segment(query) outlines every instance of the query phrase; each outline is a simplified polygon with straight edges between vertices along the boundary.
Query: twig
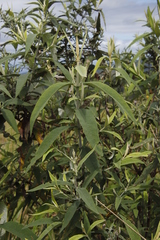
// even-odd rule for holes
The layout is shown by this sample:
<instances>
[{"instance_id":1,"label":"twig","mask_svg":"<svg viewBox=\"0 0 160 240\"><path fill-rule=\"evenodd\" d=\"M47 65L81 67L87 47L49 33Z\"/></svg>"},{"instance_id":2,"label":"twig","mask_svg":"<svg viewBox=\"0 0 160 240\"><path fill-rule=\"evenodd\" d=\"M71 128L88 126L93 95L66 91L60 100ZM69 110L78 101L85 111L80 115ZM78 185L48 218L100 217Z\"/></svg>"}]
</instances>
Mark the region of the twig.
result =
<instances>
[{"instance_id":1,"label":"twig","mask_svg":"<svg viewBox=\"0 0 160 240\"><path fill-rule=\"evenodd\" d=\"M116 214L102 203L97 199L97 202L106 209L117 218L127 226L138 235L144 240L146 240L146 238L145 238L133 228L127 223L123 220Z\"/></svg>"}]
</instances>

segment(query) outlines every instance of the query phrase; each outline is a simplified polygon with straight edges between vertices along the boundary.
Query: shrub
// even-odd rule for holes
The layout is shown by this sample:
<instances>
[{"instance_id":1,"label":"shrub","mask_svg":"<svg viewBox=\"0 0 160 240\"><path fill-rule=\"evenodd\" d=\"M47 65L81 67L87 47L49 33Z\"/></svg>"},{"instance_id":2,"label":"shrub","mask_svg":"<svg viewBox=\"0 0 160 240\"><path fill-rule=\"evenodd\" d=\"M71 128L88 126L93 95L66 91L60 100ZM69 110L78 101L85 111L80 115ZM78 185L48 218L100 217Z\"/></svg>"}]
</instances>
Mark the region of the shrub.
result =
<instances>
[{"instance_id":1,"label":"shrub","mask_svg":"<svg viewBox=\"0 0 160 240\"><path fill-rule=\"evenodd\" d=\"M12 239L17 237L23 239L72 239L142 239L151 238L158 239L159 225L159 209L158 205L159 187L159 141L158 136L159 124L159 89L150 89L153 79L157 86L160 77L156 71L146 71L148 58L147 51L156 51L150 42L135 54L128 50L120 54L115 47L113 38L108 43L108 53L100 49L103 33L101 26L101 18L103 14L97 1L68 1L66 6L63 2L64 12L59 16L54 15L52 7L56 6L57 1L39 0L32 3L33 9L25 9L18 13L13 13L10 9L6 11L1 10L2 28L7 28L10 39L1 45L1 75L0 94L1 104L1 131L4 137L14 145L14 151L1 144L1 163L0 169L1 198L3 202L2 213L8 209L8 220L1 223L1 228L7 231L3 238ZM152 17L152 12L148 9L146 16L148 25L153 31L136 38L133 43L143 38L155 36L154 30L150 22L155 21L155 32L159 31L158 24ZM7 132L7 126L11 126L15 133ZM10 45L14 49L9 52ZM96 14L96 19L92 18Z\"/></svg>"}]
</instances>

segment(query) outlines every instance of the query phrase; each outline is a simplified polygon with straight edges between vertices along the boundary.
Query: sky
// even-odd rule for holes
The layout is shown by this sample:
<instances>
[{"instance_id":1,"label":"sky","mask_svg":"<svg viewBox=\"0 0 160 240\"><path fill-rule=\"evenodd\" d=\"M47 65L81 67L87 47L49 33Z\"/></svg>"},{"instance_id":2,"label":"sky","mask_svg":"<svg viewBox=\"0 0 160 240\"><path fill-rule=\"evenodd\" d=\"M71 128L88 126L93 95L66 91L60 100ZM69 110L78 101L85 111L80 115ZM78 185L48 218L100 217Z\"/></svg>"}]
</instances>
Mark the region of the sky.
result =
<instances>
[{"instance_id":1,"label":"sky","mask_svg":"<svg viewBox=\"0 0 160 240\"><path fill-rule=\"evenodd\" d=\"M128 46L130 42L135 38L135 34L141 34L150 29L141 26L145 24L145 11L147 11L147 7L149 6L151 10L155 9L154 14L155 18L158 18L158 16L156 4L157 0L104 0L100 6L102 9L105 16L106 22L106 26L104 34L103 48L107 47L107 42L111 37L114 38L116 46L121 50L122 50ZM18 12L23 8L27 7L26 3L33 2L33 0L0 0L0 5L5 11L9 6L13 11ZM4 41L1 36L0 43ZM136 44L134 47L136 51L137 46ZM138 20L144 20L142 21L136 21Z\"/></svg>"}]
</instances>

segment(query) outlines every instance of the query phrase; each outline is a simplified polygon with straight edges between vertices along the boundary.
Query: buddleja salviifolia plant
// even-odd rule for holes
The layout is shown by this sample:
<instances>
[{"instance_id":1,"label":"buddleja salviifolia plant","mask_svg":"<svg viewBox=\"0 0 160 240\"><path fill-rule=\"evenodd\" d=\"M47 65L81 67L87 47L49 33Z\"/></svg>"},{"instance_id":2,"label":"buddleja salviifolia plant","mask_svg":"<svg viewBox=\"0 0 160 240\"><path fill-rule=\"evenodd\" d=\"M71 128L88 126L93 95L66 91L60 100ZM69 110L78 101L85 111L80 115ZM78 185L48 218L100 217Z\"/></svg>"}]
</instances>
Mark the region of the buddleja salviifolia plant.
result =
<instances>
[{"instance_id":1,"label":"buddleja salviifolia plant","mask_svg":"<svg viewBox=\"0 0 160 240\"><path fill-rule=\"evenodd\" d=\"M150 132L152 141L147 140L141 119L142 113L145 109L140 104L146 104L150 100L145 101L141 86L143 78L142 69L134 63L134 59L146 51L141 51L136 55L129 53L119 54L115 47L113 38L108 43L108 52L99 51L99 46L103 33L100 22L102 12L99 7L101 1L75 1L63 3L64 11L61 16L54 15L52 9L58 1L34 1L33 8L24 10L17 14L10 11L0 13L5 27L9 27L8 33L11 39L3 44L1 51L1 110L1 118L12 126L16 134L9 133L2 127L3 134L12 140L15 145L15 152L8 151L3 147L1 151L3 157L1 163L1 197L8 207L8 222L0 226L8 232L8 238L16 236L22 239L41 239L45 238L50 239L112 239L118 237L122 239L144 239L146 222L142 222L141 212L139 206L147 206L147 189L151 189L152 178L147 182L148 173L158 166L157 158L153 159L154 145L151 150L151 142L155 141L154 127ZM156 232L157 225L151 224L150 235ZM15 51L9 54L7 48L11 44ZM92 18L94 11L98 13L96 19ZM98 59L95 66L92 61ZM135 99L139 102L135 106Z\"/></svg>"},{"instance_id":2,"label":"buddleja salviifolia plant","mask_svg":"<svg viewBox=\"0 0 160 240\"><path fill-rule=\"evenodd\" d=\"M138 122L138 128L136 127L130 129L125 126L122 134L126 136L132 142L129 142L129 152L145 151L150 151L150 155L144 160L144 164L138 167L133 165L134 169L126 169L125 175L127 182L131 180L127 178L131 172L135 172L136 177L133 181L136 188L132 187L131 189L136 191L136 199L132 198L130 204L130 209L134 209L131 203L133 199L137 207L133 212L137 221L138 221L144 230L141 232L147 239L153 237L152 233L155 232L159 222L159 214L158 205L159 187L157 190L159 175L159 72L158 68L159 62L159 55L158 51L159 45L159 20L156 21L153 16L153 12L148 8L146 13L146 24L150 29L150 31L139 36L134 39L130 46L136 42L140 41L141 49L129 59L127 63L121 58L121 66L124 68L119 71L120 75L119 78L128 80L129 88L124 91L123 93L127 100L133 103L132 109L134 109L134 115L137 116ZM138 89L132 81L133 79L138 85L140 89ZM157 7L159 12L160 6L159 1L157 1ZM152 39L154 39L154 45L152 40Z\"/></svg>"}]
</instances>

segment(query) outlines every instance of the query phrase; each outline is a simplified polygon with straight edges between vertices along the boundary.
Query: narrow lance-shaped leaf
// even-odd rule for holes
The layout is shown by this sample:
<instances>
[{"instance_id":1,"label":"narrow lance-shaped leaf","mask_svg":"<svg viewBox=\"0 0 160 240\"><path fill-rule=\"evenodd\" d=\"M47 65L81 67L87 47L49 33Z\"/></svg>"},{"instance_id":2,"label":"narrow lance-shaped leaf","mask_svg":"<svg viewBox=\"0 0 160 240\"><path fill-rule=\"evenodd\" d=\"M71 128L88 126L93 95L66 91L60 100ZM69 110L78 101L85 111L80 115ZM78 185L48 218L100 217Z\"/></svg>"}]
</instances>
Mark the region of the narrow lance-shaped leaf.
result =
<instances>
[{"instance_id":1,"label":"narrow lance-shaped leaf","mask_svg":"<svg viewBox=\"0 0 160 240\"><path fill-rule=\"evenodd\" d=\"M54 180L56 181L52 181L50 184L50 182L44 183L34 188L28 190L28 192L33 192L45 189L51 189L55 186L59 186L57 185L64 186L68 186L72 187L74 185L70 182L59 180Z\"/></svg>"},{"instance_id":2,"label":"narrow lance-shaped leaf","mask_svg":"<svg viewBox=\"0 0 160 240\"><path fill-rule=\"evenodd\" d=\"M80 201L75 201L67 210L66 215L65 213L64 219L61 230L59 231L62 232L64 230L69 223L73 217L76 211L80 204Z\"/></svg>"},{"instance_id":3,"label":"narrow lance-shaped leaf","mask_svg":"<svg viewBox=\"0 0 160 240\"><path fill-rule=\"evenodd\" d=\"M89 147L83 147L82 150L81 154L81 158L84 159L87 154L87 158L85 162L84 163L87 168L90 172L91 173L95 171L95 168L98 172L100 168L100 166L99 161L98 161L96 153L94 151L90 156L90 151L91 151Z\"/></svg>"},{"instance_id":4,"label":"narrow lance-shaped leaf","mask_svg":"<svg viewBox=\"0 0 160 240\"><path fill-rule=\"evenodd\" d=\"M39 219L34 221L23 227L23 229L29 228L32 227L39 226L37 225L49 224L53 223L53 220L50 218L41 218L43 219Z\"/></svg>"},{"instance_id":5,"label":"narrow lance-shaped leaf","mask_svg":"<svg viewBox=\"0 0 160 240\"><path fill-rule=\"evenodd\" d=\"M142 152L135 152L131 153L124 158L119 161L113 164L116 164L114 165L118 167L119 165L119 167L131 164L143 164L145 163L138 158L141 157L148 157L149 154L151 154L151 151L146 151Z\"/></svg>"},{"instance_id":6,"label":"narrow lance-shaped leaf","mask_svg":"<svg viewBox=\"0 0 160 240\"><path fill-rule=\"evenodd\" d=\"M29 239L34 239L32 240L36 239L35 240L37 239L37 236L29 229L23 229L24 226L18 223L14 222L7 222L5 223L1 225L0 224L0 228L2 228L6 230L7 232L11 233L15 236L16 236L22 240Z\"/></svg>"},{"instance_id":7,"label":"narrow lance-shaped leaf","mask_svg":"<svg viewBox=\"0 0 160 240\"><path fill-rule=\"evenodd\" d=\"M135 119L133 114L130 108L123 98L122 98L120 94L115 91L114 89L107 85L103 83L95 81L96 82L89 82L85 84L90 85L94 87L98 88L107 94L114 99L117 104L122 112L127 114L132 121L136 124L137 124L136 119Z\"/></svg>"},{"instance_id":8,"label":"narrow lance-shaped leaf","mask_svg":"<svg viewBox=\"0 0 160 240\"><path fill-rule=\"evenodd\" d=\"M92 77L93 77L99 68L100 65L102 61L106 58L108 57L106 56L102 56L104 57L99 58L97 62L96 63L95 67L91 76Z\"/></svg>"},{"instance_id":9,"label":"narrow lance-shaped leaf","mask_svg":"<svg viewBox=\"0 0 160 240\"><path fill-rule=\"evenodd\" d=\"M7 61L12 59L15 55L14 54L10 54L10 55L3 57L0 59L0 64L1 64Z\"/></svg>"},{"instance_id":10,"label":"narrow lance-shaped leaf","mask_svg":"<svg viewBox=\"0 0 160 240\"><path fill-rule=\"evenodd\" d=\"M93 170L95 171L92 171L89 175L84 181L82 186L85 188L87 188L87 187L94 178L98 173L100 171L97 170Z\"/></svg>"},{"instance_id":11,"label":"narrow lance-shaped leaf","mask_svg":"<svg viewBox=\"0 0 160 240\"><path fill-rule=\"evenodd\" d=\"M100 224L101 224L106 221L104 220L106 219L100 219L102 220L98 220L92 223L89 228L88 232L92 231L92 229L93 229Z\"/></svg>"},{"instance_id":12,"label":"narrow lance-shaped leaf","mask_svg":"<svg viewBox=\"0 0 160 240\"><path fill-rule=\"evenodd\" d=\"M139 148L139 147L144 145L148 143L153 141L154 138L148 138L144 140L135 144L130 148L133 149Z\"/></svg>"},{"instance_id":13,"label":"narrow lance-shaped leaf","mask_svg":"<svg viewBox=\"0 0 160 240\"><path fill-rule=\"evenodd\" d=\"M127 82L130 86L131 83L133 83L135 87L137 87L138 90L142 93L141 89L140 88L137 84L136 81L135 81L131 78L130 77L124 69L120 68L115 68L116 72L117 70Z\"/></svg>"},{"instance_id":14,"label":"narrow lance-shaped leaf","mask_svg":"<svg viewBox=\"0 0 160 240\"><path fill-rule=\"evenodd\" d=\"M91 236L91 232L88 231L90 226L90 222L87 215L86 211L84 211L83 214L84 224L83 224L85 231L90 239Z\"/></svg>"},{"instance_id":15,"label":"narrow lance-shaped leaf","mask_svg":"<svg viewBox=\"0 0 160 240\"><path fill-rule=\"evenodd\" d=\"M26 56L30 49L30 48L32 45L37 35L36 34L32 34L30 33L27 37L26 43L25 56Z\"/></svg>"},{"instance_id":16,"label":"narrow lance-shaped leaf","mask_svg":"<svg viewBox=\"0 0 160 240\"><path fill-rule=\"evenodd\" d=\"M23 74L18 77L16 87L16 98L18 96L26 82L28 78L29 74L30 73L25 73L27 74Z\"/></svg>"},{"instance_id":17,"label":"narrow lance-shaped leaf","mask_svg":"<svg viewBox=\"0 0 160 240\"><path fill-rule=\"evenodd\" d=\"M149 155L153 152L151 151L146 151L142 152L137 152L129 153L131 154L127 155L127 158L132 157L148 157L148 155Z\"/></svg>"},{"instance_id":18,"label":"narrow lance-shaped leaf","mask_svg":"<svg viewBox=\"0 0 160 240\"><path fill-rule=\"evenodd\" d=\"M129 48L134 44L140 40L150 35L152 33L144 33L142 34L137 37L131 42L127 48Z\"/></svg>"},{"instance_id":19,"label":"narrow lance-shaped leaf","mask_svg":"<svg viewBox=\"0 0 160 240\"><path fill-rule=\"evenodd\" d=\"M9 169L3 176L0 180L0 185L3 183L10 173L11 171L11 169Z\"/></svg>"},{"instance_id":20,"label":"narrow lance-shaped leaf","mask_svg":"<svg viewBox=\"0 0 160 240\"><path fill-rule=\"evenodd\" d=\"M85 188L77 188L77 191L81 199L82 199L89 209L98 214L99 214L99 212L96 205L93 200L92 197Z\"/></svg>"},{"instance_id":21,"label":"narrow lance-shaped leaf","mask_svg":"<svg viewBox=\"0 0 160 240\"><path fill-rule=\"evenodd\" d=\"M96 144L93 149L84 156L82 160L80 160L80 162L78 164L78 171L80 169L83 164L95 150L96 146Z\"/></svg>"},{"instance_id":22,"label":"narrow lance-shaped leaf","mask_svg":"<svg viewBox=\"0 0 160 240\"><path fill-rule=\"evenodd\" d=\"M55 65L60 69L68 81L69 80L71 83L72 81L72 77L69 71L60 63L56 61L54 61Z\"/></svg>"},{"instance_id":23,"label":"narrow lance-shaped leaf","mask_svg":"<svg viewBox=\"0 0 160 240\"><path fill-rule=\"evenodd\" d=\"M31 106L33 105L27 102L25 102L18 98L11 98L13 99L9 99L4 102L3 106L6 107L10 105L21 105L25 107Z\"/></svg>"},{"instance_id":24,"label":"narrow lance-shaped leaf","mask_svg":"<svg viewBox=\"0 0 160 240\"><path fill-rule=\"evenodd\" d=\"M72 44L72 43L69 38L65 31L63 30L64 33L66 38L67 38L67 39L69 43L75 58L76 59L77 58L76 53Z\"/></svg>"},{"instance_id":25,"label":"narrow lance-shaped leaf","mask_svg":"<svg viewBox=\"0 0 160 240\"><path fill-rule=\"evenodd\" d=\"M133 63L134 62L135 62L137 58L138 58L150 48L154 45L149 44L151 45L148 45L137 52L137 53L133 58L131 62L131 66Z\"/></svg>"},{"instance_id":26,"label":"narrow lance-shaped leaf","mask_svg":"<svg viewBox=\"0 0 160 240\"><path fill-rule=\"evenodd\" d=\"M18 56L20 56L24 55L24 51L23 53L22 49L18 49L20 50L17 50L15 54L10 54L1 58L0 61L0 66L2 63L6 63L5 62L13 59L17 59Z\"/></svg>"},{"instance_id":27,"label":"narrow lance-shaped leaf","mask_svg":"<svg viewBox=\"0 0 160 240\"><path fill-rule=\"evenodd\" d=\"M86 236L83 234L79 234L75 235L68 239L71 240L78 240L84 238Z\"/></svg>"},{"instance_id":28,"label":"narrow lance-shaped leaf","mask_svg":"<svg viewBox=\"0 0 160 240\"><path fill-rule=\"evenodd\" d=\"M136 225L134 225L128 220L126 220L122 215L121 217L123 220L125 224L126 222L125 226L129 236L131 240L136 240L134 239L138 240L141 240L141 238L137 228L134 226Z\"/></svg>"},{"instance_id":29,"label":"narrow lance-shaped leaf","mask_svg":"<svg viewBox=\"0 0 160 240\"><path fill-rule=\"evenodd\" d=\"M120 135L117 133L113 131L103 130L99 132L104 132L112 135L118 138L120 141L124 142Z\"/></svg>"},{"instance_id":30,"label":"narrow lance-shaped leaf","mask_svg":"<svg viewBox=\"0 0 160 240\"><path fill-rule=\"evenodd\" d=\"M129 158L127 157L125 158L120 161L122 167L123 166L131 164L144 164L144 162L137 158Z\"/></svg>"},{"instance_id":31,"label":"narrow lance-shaped leaf","mask_svg":"<svg viewBox=\"0 0 160 240\"><path fill-rule=\"evenodd\" d=\"M14 130L14 131L18 133L19 132L17 126L17 124L15 118L13 114L10 110L6 109L1 109L1 111L3 115L3 116L5 119Z\"/></svg>"},{"instance_id":32,"label":"narrow lance-shaped leaf","mask_svg":"<svg viewBox=\"0 0 160 240\"><path fill-rule=\"evenodd\" d=\"M160 220L159 222L156 233L153 240L159 240L160 238Z\"/></svg>"},{"instance_id":33,"label":"narrow lance-shaped leaf","mask_svg":"<svg viewBox=\"0 0 160 240\"><path fill-rule=\"evenodd\" d=\"M140 176L135 183L135 185L139 184L140 183L146 179L148 175L149 174L155 169L157 168L159 162L157 158L156 157L152 163L151 163L145 168Z\"/></svg>"},{"instance_id":34,"label":"narrow lance-shaped leaf","mask_svg":"<svg viewBox=\"0 0 160 240\"><path fill-rule=\"evenodd\" d=\"M11 98L12 98L12 97L9 92L5 87L6 86L4 86L0 84L0 91L2 91Z\"/></svg>"},{"instance_id":35,"label":"narrow lance-shaped leaf","mask_svg":"<svg viewBox=\"0 0 160 240\"><path fill-rule=\"evenodd\" d=\"M38 240L44 239L45 236L55 227L61 224L61 222L54 222L48 226L41 234L37 239Z\"/></svg>"},{"instance_id":36,"label":"narrow lance-shaped leaf","mask_svg":"<svg viewBox=\"0 0 160 240\"><path fill-rule=\"evenodd\" d=\"M57 91L65 86L69 85L69 83L63 83L59 82L52 85L44 91L44 92L40 97L35 106L31 115L30 122L30 134L32 134L33 126L36 119L43 108L44 108L48 101Z\"/></svg>"},{"instance_id":37,"label":"narrow lance-shaped leaf","mask_svg":"<svg viewBox=\"0 0 160 240\"><path fill-rule=\"evenodd\" d=\"M88 141L91 145L94 148L99 142L99 136L97 123L94 116L93 111L92 113L91 109L79 109L77 110L76 111L76 115L83 129L85 135Z\"/></svg>"},{"instance_id":38,"label":"narrow lance-shaped leaf","mask_svg":"<svg viewBox=\"0 0 160 240\"><path fill-rule=\"evenodd\" d=\"M122 197L121 196L117 196L115 200L115 207L116 211L117 211L121 203L122 199Z\"/></svg>"},{"instance_id":39,"label":"narrow lance-shaped leaf","mask_svg":"<svg viewBox=\"0 0 160 240\"><path fill-rule=\"evenodd\" d=\"M60 127L54 129L50 132L49 133L44 139L43 141L37 150L35 154L35 156L31 161L26 170L27 173L28 171L31 167L31 166L35 164L35 163L39 158L43 156L43 155L49 148L57 138L62 132L68 129L68 127L64 126Z\"/></svg>"}]
</instances>

